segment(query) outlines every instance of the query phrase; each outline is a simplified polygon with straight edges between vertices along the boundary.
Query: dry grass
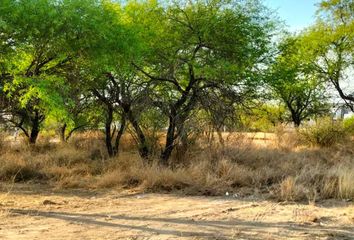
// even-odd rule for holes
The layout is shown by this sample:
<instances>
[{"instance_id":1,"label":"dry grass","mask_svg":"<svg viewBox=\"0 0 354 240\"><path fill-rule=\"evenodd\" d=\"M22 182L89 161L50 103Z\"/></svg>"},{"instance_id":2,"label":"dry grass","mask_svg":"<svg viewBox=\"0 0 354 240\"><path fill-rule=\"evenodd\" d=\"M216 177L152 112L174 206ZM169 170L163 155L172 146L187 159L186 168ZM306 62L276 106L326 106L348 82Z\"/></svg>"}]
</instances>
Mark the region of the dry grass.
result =
<instances>
[{"instance_id":1,"label":"dry grass","mask_svg":"<svg viewBox=\"0 0 354 240\"><path fill-rule=\"evenodd\" d=\"M160 166L155 162L148 164L144 163L135 152L131 151L132 140L127 136L122 144L124 150L116 159L109 159L106 154L100 134L91 134L74 139L71 143L63 145L44 141L33 148L24 145L2 146L0 158L0 180L5 181L37 181L47 183L59 188L138 188L144 191L162 192L178 191L185 194L200 195L223 195L228 192L239 196L258 193L279 200L294 201L305 200L314 201L325 198L354 199L354 156L352 142L332 148L318 148L299 146L297 137L289 133L281 135L261 145L240 135L228 136L227 143L224 147L205 144L201 141L193 147L193 151L186 154L181 164L175 164L170 168Z\"/></svg>"}]
</instances>

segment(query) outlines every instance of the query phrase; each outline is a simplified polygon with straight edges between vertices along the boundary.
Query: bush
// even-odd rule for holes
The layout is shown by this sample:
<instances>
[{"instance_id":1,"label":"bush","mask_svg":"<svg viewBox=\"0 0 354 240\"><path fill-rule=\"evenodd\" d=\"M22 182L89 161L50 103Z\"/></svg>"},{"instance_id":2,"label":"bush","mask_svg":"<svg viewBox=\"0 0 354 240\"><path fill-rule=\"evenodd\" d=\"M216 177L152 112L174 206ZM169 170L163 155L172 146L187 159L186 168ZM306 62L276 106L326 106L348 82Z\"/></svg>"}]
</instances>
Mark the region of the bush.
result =
<instances>
[{"instance_id":1,"label":"bush","mask_svg":"<svg viewBox=\"0 0 354 240\"><path fill-rule=\"evenodd\" d=\"M348 118L343 121L343 125L345 129L346 129L349 134L353 135L354 133L354 116L349 118Z\"/></svg>"},{"instance_id":2,"label":"bush","mask_svg":"<svg viewBox=\"0 0 354 240\"><path fill-rule=\"evenodd\" d=\"M46 178L38 165L31 161L26 160L20 156L16 155L8 154L2 157L0 163L1 164L0 171L0 180L5 181L23 182L31 180L41 180Z\"/></svg>"},{"instance_id":3,"label":"bush","mask_svg":"<svg viewBox=\"0 0 354 240\"><path fill-rule=\"evenodd\" d=\"M336 174L338 178L338 196L336 197L343 199L348 199L353 200L354 198L354 167L353 165L351 166L339 166L337 171Z\"/></svg>"},{"instance_id":4,"label":"bush","mask_svg":"<svg viewBox=\"0 0 354 240\"><path fill-rule=\"evenodd\" d=\"M309 125L299 130L300 138L303 141L307 144L312 145L310 146L328 147L345 142L348 138L348 132L341 122L335 122L330 119L323 119L318 121L315 125Z\"/></svg>"}]
</instances>

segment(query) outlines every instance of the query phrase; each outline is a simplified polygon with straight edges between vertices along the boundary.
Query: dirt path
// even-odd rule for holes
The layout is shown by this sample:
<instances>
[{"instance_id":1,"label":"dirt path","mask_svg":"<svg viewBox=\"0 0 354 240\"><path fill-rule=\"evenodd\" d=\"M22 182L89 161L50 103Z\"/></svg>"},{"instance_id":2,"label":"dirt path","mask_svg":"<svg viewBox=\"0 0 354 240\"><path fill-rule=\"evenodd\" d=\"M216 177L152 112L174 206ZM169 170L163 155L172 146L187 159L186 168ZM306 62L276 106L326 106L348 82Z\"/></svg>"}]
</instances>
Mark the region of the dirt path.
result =
<instances>
[{"instance_id":1,"label":"dirt path","mask_svg":"<svg viewBox=\"0 0 354 240\"><path fill-rule=\"evenodd\" d=\"M47 189L38 190L38 186L16 186L9 195L5 193L5 186L0 194L0 239L118 239L263 239L354 239L354 204L336 201L328 201L319 203L315 206L286 203L279 203L253 199L237 199L229 197L188 197L172 195L154 194L137 194L126 192L111 192L99 193L76 191L61 191L57 192Z\"/></svg>"}]
</instances>

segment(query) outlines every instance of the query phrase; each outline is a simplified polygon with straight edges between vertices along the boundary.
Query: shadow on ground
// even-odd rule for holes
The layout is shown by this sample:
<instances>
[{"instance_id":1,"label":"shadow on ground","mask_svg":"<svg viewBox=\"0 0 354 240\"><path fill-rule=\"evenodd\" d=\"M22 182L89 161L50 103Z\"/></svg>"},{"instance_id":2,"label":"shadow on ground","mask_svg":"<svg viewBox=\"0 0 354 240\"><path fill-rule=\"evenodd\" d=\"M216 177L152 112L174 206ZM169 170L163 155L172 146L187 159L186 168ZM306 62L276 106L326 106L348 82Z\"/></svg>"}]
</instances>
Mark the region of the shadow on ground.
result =
<instances>
[{"instance_id":1,"label":"shadow on ground","mask_svg":"<svg viewBox=\"0 0 354 240\"><path fill-rule=\"evenodd\" d=\"M149 217L118 215L96 214L91 214L64 212L30 210L16 209L10 209L10 213L22 215L56 219L79 224L90 225L94 225L98 227L104 227L131 230L149 234L170 235L180 237L201 237L210 239L235 239L244 238L252 240L260 240L272 233L272 239L283 238L281 239L293 238L297 236L307 239L319 239L317 238L347 240L354 239L354 227L342 227L339 229L336 227L324 226L317 224L301 224L293 222L286 222L268 223L256 221L245 221L237 219L228 220L198 220L183 218ZM180 225L185 225L183 230L178 230ZM184 229L190 229L188 232Z\"/></svg>"}]
</instances>

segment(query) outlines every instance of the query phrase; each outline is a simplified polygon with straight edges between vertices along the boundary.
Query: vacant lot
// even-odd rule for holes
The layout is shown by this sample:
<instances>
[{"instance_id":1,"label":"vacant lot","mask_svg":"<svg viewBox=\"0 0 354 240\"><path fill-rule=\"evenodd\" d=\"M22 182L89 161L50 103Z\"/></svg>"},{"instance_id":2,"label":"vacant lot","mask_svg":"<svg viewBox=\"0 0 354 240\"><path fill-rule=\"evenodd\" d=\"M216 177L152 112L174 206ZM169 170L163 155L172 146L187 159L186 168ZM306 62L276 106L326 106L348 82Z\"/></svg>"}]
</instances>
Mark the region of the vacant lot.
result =
<instances>
[{"instance_id":1,"label":"vacant lot","mask_svg":"<svg viewBox=\"0 0 354 240\"><path fill-rule=\"evenodd\" d=\"M39 185L13 185L10 193L5 193L11 186L3 186L1 196L0 239L7 239L174 239L341 239L354 239L354 206L351 202L328 200L319 202L315 204L267 201L253 196L242 198L235 196L213 197L193 197L157 194L148 194L124 191L88 192L81 190L54 191Z\"/></svg>"}]
</instances>

